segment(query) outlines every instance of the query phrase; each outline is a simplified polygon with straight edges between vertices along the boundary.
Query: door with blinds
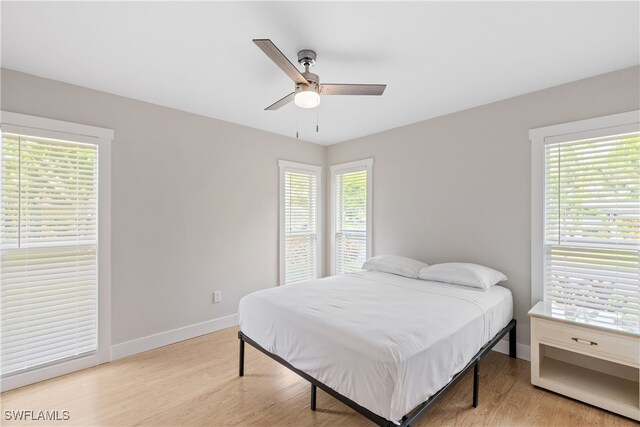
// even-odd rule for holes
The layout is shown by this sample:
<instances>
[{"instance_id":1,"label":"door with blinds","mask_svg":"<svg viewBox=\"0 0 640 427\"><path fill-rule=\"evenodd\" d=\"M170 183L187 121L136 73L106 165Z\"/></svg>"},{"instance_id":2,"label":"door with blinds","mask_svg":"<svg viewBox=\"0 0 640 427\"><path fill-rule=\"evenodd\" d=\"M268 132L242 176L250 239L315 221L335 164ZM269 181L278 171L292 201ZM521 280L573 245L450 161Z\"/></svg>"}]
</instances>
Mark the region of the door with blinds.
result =
<instances>
[{"instance_id":1,"label":"door with blinds","mask_svg":"<svg viewBox=\"0 0 640 427\"><path fill-rule=\"evenodd\" d=\"M0 369L3 379L96 353L98 343L98 145L3 132L1 150L2 173L1 196L0 324L1 328Z\"/></svg>"},{"instance_id":2,"label":"door with blinds","mask_svg":"<svg viewBox=\"0 0 640 427\"><path fill-rule=\"evenodd\" d=\"M332 177L333 185L333 202L334 206L333 219L334 228L333 269L335 274L341 274L360 271L364 263L370 255L370 226L371 222L370 213L370 178L371 160L333 167Z\"/></svg>"},{"instance_id":3,"label":"door with blinds","mask_svg":"<svg viewBox=\"0 0 640 427\"><path fill-rule=\"evenodd\" d=\"M320 183L321 169L315 166L283 161L280 163L281 173L281 265L280 284L289 284L319 277L320 271L320 198Z\"/></svg>"},{"instance_id":4,"label":"door with blinds","mask_svg":"<svg viewBox=\"0 0 640 427\"><path fill-rule=\"evenodd\" d=\"M636 132L614 134L588 139L572 139L565 136L545 142L545 154L544 299L600 313L608 313L614 323L628 318L635 322L639 313L640 279L639 275L640 223L640 134Z\"/></svg>"}]
</instances>

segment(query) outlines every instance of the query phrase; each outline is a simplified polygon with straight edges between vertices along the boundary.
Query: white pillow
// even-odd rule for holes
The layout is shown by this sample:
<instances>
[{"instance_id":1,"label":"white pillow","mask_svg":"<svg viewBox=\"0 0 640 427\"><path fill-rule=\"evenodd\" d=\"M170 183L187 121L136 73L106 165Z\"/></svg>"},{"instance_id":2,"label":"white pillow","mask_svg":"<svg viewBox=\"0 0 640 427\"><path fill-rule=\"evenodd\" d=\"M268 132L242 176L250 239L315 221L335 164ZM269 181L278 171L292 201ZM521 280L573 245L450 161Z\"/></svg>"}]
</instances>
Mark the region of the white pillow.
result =
<instances>
[{"instance_id":1,"label":"white pillow","mask_svg":"<svg viewBox=\"0 0 640 427\"><path fill-rule=\"evenodd\" d=\"M364 263L363 269L369 271L376 271L394 274L415 279L418 278L418 274L420 270L428 266L428 264L409 258L392 255L379 255L371 258Z\"/></svg>"},{"instance_id":2,"label":"white pillow","mask_svg":"<svg viewBox=\"0 0 640 427\"><path fill-rule=\"evenodd\" d=\"M493 286L499 282L507 280L507 278L503 273L485 266L469 263L443 263L429 266L420 270L418 278L424 280L443 282L452 284L478 288L486 290Z\"/></svg>"}]
</instances>

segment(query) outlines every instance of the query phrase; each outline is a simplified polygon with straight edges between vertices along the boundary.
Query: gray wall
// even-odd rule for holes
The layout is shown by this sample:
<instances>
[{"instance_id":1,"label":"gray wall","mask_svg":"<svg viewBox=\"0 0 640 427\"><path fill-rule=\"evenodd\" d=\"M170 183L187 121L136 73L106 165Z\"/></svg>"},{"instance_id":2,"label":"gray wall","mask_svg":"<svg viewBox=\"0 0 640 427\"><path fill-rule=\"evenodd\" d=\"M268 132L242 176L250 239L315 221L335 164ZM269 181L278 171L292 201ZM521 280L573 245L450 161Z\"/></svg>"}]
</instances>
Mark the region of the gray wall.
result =
<instances>
[{"instance_id":1,"label":"gray wall","mask_svg":"<svg viewBox=\"0 0 640 427\"><path fill-rule=\"evenodd\" d=\"M529 322L526 314L530 306L530 190L531 178L529 129L549 125L639 109L640 67L633 67L436 118L328 147L328 165L373 157L373 254L402 254L432 263L456 261L481 263L503 271L510 279L505 285L513 291L515 305L515 316L520 324L518 342L529 343Z\"/></svg>"},{"instance_id":2,"label":"gray wall","mask_svg":"<svg viewBox=\"0 0 640 427\"><path fill-rule=\"evenodd\" d=\"M236 313L239 299L251 291L276 285L278 278L278 158L325 166L325 147L225 122L12 71L2 69L2 110L110 128L116 132L112 147L112 338L113 344ZM223 303L212 305L213 289L222 289Z\"/></svg>"}]
</instances>

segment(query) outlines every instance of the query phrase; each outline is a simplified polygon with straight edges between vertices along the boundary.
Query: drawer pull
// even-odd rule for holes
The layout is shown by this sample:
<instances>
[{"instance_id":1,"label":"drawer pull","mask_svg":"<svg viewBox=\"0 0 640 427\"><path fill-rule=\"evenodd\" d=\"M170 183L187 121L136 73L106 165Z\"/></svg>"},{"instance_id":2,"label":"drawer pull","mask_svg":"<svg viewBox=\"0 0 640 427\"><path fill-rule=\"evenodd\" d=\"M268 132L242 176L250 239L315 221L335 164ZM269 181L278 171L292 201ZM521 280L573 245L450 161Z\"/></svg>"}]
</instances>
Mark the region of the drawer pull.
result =
<instances>
[{"instance_id":1,"label":"drawer pull","mask_svg":"<svg viewBox=\"0 0 640 427\"><path fill-rule=\"evenodd\" d=\"M572 340L578 343L592 345L590 346L597 345L598 345L597 342L586 340L581 339L574 337L572 337Z\"/></svg>"}]
</instances>

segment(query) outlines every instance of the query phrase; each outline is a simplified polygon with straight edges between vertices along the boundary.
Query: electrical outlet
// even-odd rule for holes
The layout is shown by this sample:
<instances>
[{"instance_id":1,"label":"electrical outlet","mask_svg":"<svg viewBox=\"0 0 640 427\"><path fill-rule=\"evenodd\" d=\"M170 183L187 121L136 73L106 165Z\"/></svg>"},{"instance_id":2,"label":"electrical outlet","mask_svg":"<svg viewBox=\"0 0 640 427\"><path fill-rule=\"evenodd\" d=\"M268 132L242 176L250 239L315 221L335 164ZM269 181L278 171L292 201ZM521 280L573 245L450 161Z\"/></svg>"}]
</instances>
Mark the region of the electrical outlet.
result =
<instances>
[{"instance_id":1,"label":"electrical outlet","mask_svg":"<svg viewBox=\"0 0 640 427\"><path fill-rule=\"evenodd\" d=\"M218 303L222 302L222 295L221 291L217 290L219 291L214 291L213 296L213 303Z\"/></svg>"}]
</instances>

